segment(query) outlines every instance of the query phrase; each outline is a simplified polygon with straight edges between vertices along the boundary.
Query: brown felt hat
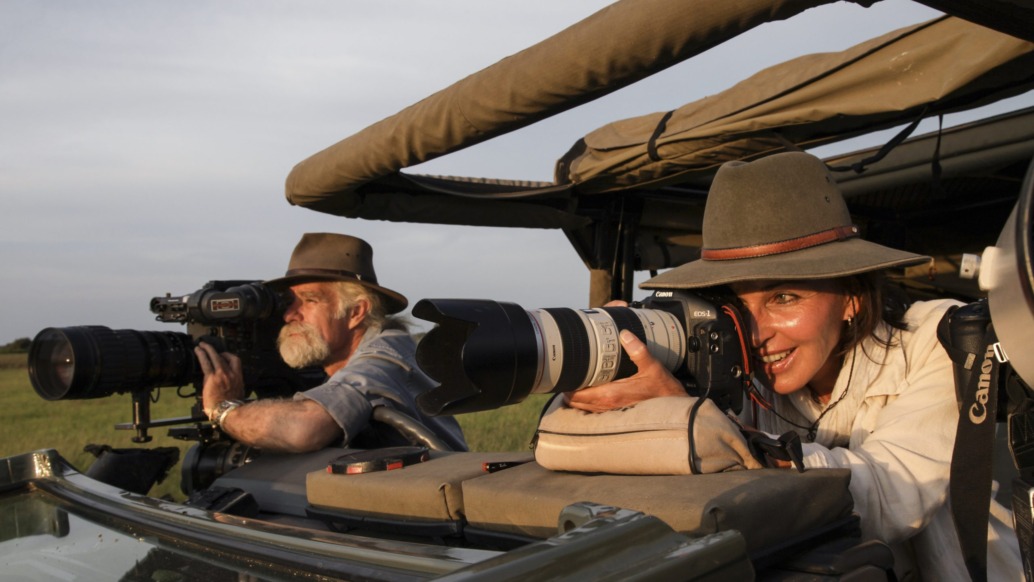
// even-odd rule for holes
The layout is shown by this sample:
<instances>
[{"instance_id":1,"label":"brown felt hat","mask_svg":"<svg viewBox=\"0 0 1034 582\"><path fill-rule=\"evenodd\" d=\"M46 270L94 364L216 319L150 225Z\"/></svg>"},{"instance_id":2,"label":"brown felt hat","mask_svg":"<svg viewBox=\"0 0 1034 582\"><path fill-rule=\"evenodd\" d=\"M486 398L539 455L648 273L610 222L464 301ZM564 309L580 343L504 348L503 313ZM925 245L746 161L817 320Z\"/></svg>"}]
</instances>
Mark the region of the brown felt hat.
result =
<instances>
[{"instance_id":1,"label":"brown felt hat","mask_svg":"<svg viewBox=\"0 0 1034 582\"><path fill-rule=\"evenodd\" d=\"M701 259L676 267L641 284L642 289L680 289L705 287L749 280L816 279L833 278L930 261L929 257L893 249L861 239L837 185L823 162L809 153L792 152L772 155L752 162L733 161L720 166L710 189L703 217Z\"/></svg>"},{"instance_id":2,"label":"brown felt hat","mask_svg":"<svg viewBox=\"0 0 1034 582\"><path fill-rule=\"evenodd\" d=\"M282 287L303 283L321 281L345 281L360 284L378 293L383 297L387 314L396 313L405 309L409 301L401 294L378 285L373 263L373 249L366 241L352 236L332 233L305 233L293 251L285 276L264 282L268 285Z\"/></svg>"}]
</instances>

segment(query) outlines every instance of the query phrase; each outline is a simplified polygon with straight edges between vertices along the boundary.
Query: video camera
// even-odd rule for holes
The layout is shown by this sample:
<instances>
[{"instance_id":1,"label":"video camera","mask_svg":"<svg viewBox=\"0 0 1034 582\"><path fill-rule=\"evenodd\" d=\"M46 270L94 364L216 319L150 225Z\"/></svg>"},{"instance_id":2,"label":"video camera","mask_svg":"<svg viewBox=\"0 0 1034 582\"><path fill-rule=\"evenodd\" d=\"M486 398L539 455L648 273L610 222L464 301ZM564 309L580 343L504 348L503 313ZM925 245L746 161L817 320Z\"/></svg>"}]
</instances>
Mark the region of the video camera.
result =
<instances>
[{"instance_id":1,"label":"video camera","mask_svg":"<svg viewBox=\"0 0 1034 582\"><path fill-rule=\"evenodd\" d=\"M36 392L45 400L95 399L129 392L133 399L133 421L115 428L135 430L134 443L150 442L149 428L177 425L193 425L169 430L171 437L199 442L189 452L183 464L183 490L188 493L229 469L248 460L245 451L209 426L200 401L203 375L193 350L203 340L220 350L233 353L241 359L245 388L257 398L284 396L315 386L325 378L322 368L291 369L281 358L275 345L287 303L282 295L258 281L230 280L207 282L202 288L187 295L155 297L149 303L157 321L184 324L187 332L116 330L101 326L50 327L39 332L30 345L28 367L31 383ZM195 399L190 416L151 421L149 408L154 388L177 387L179 397ZM189 392L181 391L186 385L195 387Z\"/></svg>"},{"instance_id":2,"label":"video camera","mask_svg":"<svg viewBox=\"0 0 1034 582\"><path fill-rule=\"evenodd\" d=\"M194 345L204 340L222 351L229 351L241 357L246 386L260 397L288 394L300 383L299 374L281 361L276 349L276 338L282 323L284 302L278 293L255 281L210 281L199 290L184 296L154 297L149 306L158 321L186 324L188 333L126 330L114 330L101 326L81 326L43 329L34 339L29 350L29 372L32 385L38 394L46 400L87 399L105 397L117 393L149 391L159 387L186 386L200 382L202 374L194 354Z\"/></svg>"},{"instance_id":3,"label":"video camera","mask_svg":"<svg viewBox=\"0 0 1034 582\"><path fill-rule=\"evenodd\" d=\"M713 399L720 408L741 411L743 392L749 381L749 358L740 314L733 301L678 291L657 291L643 302L626 307L604 307L593 309L546 308L528 311L512 303L462 299L424 299L415 304L412 315L438 324L418 343L416 358L421 369L441 385L418 397L418 404L427 414L454 414L485 410L520 402L532 393L564 392L601 384L635 374L636 367L620 347L618 333L626 328L645 343L650 353L685 384L688 393Z\"/></svg>"}]
</instances>

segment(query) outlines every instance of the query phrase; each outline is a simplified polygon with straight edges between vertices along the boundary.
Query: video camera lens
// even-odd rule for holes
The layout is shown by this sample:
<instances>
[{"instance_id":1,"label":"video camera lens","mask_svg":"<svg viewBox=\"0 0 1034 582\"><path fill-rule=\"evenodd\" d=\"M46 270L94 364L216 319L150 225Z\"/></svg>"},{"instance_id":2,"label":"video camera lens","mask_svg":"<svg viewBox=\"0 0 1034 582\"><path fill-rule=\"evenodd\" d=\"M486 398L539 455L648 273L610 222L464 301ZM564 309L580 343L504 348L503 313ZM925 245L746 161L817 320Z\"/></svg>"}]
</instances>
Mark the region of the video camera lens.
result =
<instances>
[{"instance_id":1,"label":"video camera lens","mask_svg":"<svg viewBox=\"0 0 1034 582\"><path fill-rule=\"evenodd\" d=\"M173 332L155 332L128 330L114 330L101 326L77 326L61 328L47 328L38 333L31 344L28 359L30 380L35 391L45 400L89 399L109 396L115 393L134 392L164 386L182 386L192 383L200 374L193 351L193 341L190 335Z\"/></svg>"}]
</instances>

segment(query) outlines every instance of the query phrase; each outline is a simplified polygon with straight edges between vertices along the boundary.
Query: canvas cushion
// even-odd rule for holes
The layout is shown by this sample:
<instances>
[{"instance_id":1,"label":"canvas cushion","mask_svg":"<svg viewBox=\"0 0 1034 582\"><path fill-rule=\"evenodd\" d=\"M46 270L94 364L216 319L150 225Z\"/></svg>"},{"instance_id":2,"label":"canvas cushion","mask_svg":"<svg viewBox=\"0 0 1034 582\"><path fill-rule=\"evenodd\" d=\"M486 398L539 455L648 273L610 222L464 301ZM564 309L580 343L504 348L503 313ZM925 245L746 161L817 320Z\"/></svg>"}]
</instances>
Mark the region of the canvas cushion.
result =
<instances>
[{"instance_id":1,"label":"canvas cushion","mask_svg":"<svg viewBox=\"0 0 1034 582\"><path fill-rule=\"evenodd\" d=\"M850 515L853 504L848 488L851 473L845 469L811 469L803 473L785 469L764 469L695 475L645 476L570 473L546 470L533 461L531 453L434 453L429 461L396 470L354 475L329 474L324 470L307 474L306 491L309 505L339 514L399 521L456 522L485 531L531 538L546 538L557 534L560 511L570 504L586 501L625 508L656 516L677 531L694 536L738 529L747 541L748 551L756 551L800 536ZM491 474L482 470L485 462L522 462L518 465Z\"/></svg>"},{"instance_id":2,"label":"canvas cushion","mask_svg":"<svg viewBox=\"0 0 1034 582\"><path fill-rule=\"evenodd\" d=\"M801 535L851 514L854 505L848 489L850 473L847 469L812 469L802 473L784 469L764 469L695 475L639 476L570 473L549 471L536 463L529 463L464 482L462 486L464 510L469 527L540 538L556 535L560 510L573 503L587 501L639 511L660 518L677 531L696 536L733 529L741 532L747 540L749 552Z\"/></svg>"},{"instance_id":3,"label":"canvas cushion","mask_svg":"<svg viewBox=\"0 0 1034 582\"><path fill-rule=\"evenodd\" d=\"M544 467L555 470L633 475L680 475L762 468L761 464L751 455L748 445L738 428L711 400L692 397L660 397L642 401L626 408L599 413L586 412L566 406L563 399L557 398L543 416L538 427L535 460Z\"/></svg>"},{"instance_id":4,"label":"canvas cushion","mask_svg":"<svg viewBox=\"0 0 1034 582\"><path fill-rule=\"evenodd\" d=\"M482 465L487 462L507 462L530 461L533 455L529 452L498 453L433 453L430 460L400 469L352 475L332 474L324 470L308 473L306 481L306 493L309 504L317 508L334 510L353 515L445 521L460 521L464 512L460 485L462 481L486 475Z\"/></svg>"}]
</instances>

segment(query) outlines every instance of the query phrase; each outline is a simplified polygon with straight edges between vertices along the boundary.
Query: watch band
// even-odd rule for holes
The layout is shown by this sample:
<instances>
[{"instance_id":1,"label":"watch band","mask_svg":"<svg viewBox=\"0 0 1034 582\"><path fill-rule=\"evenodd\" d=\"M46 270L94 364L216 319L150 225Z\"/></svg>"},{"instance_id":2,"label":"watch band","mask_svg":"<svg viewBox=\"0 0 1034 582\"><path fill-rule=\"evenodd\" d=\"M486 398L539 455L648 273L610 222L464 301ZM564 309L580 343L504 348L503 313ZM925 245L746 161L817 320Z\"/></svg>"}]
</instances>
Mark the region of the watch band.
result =
<instances>
[{"instance_id":1,"label":"watch band","mask_svg":"<svg viewBox=\"0 0 1034 582\"><path fill-rule=\"evenodd\" d=\"M210 416L210 420L216 428L222 428L222 424L227 414L233 410L243 405L243 401L233 399L235 400L226 400L219 403L213 410Z\"/></svg>"}]
</instances>

